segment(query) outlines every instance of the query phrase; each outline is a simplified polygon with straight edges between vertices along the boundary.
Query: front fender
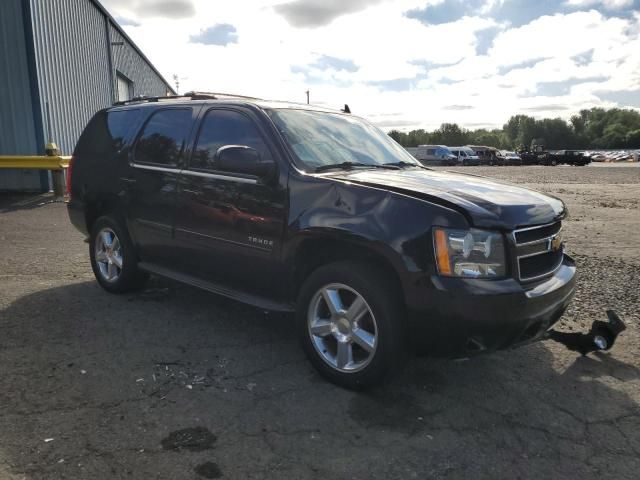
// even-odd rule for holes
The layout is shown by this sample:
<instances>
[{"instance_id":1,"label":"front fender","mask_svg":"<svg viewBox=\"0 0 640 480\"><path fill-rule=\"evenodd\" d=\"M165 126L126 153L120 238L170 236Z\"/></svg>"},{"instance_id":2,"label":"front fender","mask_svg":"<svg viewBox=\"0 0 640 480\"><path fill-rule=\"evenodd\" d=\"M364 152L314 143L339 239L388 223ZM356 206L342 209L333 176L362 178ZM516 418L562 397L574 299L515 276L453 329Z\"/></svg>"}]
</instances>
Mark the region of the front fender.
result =
<instances>
[{"instance_id":1,"label":"front fender","mask_svg":"<svg viewBox=\"0 0 640 480\"><path fill-rule=\"evenodd\" d=\"M433 252L431 229L433 225L464 229L469 226L463 215L452 209L423 200L379 188L356 184L331 178L312 176L301 176L290 179L290 198L289 217L283 245L283 256L286 263L293 266L300 243L310 239L324 239L328 242L339 242L352 247L365 249L383 257L395 270L403 284L416 282L426 275L434 273Z\"/></svg>"}]
</instances>

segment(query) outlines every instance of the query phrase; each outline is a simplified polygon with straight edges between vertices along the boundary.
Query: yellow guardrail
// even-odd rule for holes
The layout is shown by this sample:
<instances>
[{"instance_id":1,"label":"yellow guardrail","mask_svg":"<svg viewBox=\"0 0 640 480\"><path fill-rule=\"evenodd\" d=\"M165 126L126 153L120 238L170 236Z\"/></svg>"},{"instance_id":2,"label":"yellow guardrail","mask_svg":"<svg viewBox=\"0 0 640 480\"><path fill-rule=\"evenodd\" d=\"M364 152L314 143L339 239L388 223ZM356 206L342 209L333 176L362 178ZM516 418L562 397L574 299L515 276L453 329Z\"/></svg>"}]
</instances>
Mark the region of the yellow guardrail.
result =
<instances>
[{"instance_id":1,"label":"yellow guardrail","mask_svg":"<svg viewBox=\"0 0 640 480\"><path fill-rule=\"evenodd\" d=\"M71 156L0 156L0 168L23 169L32 169L61 170L68 167Z\"/></svg>"}]
</instances>

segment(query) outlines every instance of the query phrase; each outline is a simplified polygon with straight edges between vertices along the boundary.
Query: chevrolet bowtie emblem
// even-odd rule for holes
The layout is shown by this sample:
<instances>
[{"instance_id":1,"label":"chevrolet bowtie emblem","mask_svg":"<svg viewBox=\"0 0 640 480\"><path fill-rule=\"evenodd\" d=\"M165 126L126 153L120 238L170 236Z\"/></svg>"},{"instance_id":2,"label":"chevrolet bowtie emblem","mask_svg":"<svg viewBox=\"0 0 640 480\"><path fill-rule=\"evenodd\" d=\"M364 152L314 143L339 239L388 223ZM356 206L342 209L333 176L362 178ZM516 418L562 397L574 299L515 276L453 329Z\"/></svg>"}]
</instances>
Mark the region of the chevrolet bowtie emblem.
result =
<instances>
[{"instance_id":1,"label":"chevrolet bowtie emblem","mask_svg":"<svg viewBox=\"0 0 640 480\"><path fill-rule=\"evenodd\" d=\"M556 252L562 248L562 238L561 234L558 234L551 238L551 251Z\"/></svg>"}]
</instances>

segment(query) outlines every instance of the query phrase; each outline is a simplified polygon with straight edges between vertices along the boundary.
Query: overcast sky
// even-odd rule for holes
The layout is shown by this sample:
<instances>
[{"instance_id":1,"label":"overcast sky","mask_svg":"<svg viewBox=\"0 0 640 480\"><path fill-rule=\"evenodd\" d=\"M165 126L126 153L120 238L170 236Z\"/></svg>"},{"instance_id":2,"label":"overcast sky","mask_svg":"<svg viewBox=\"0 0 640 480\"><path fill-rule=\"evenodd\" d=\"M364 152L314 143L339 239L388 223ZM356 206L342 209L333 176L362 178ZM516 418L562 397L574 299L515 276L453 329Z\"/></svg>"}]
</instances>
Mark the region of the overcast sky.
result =
<instances>
[{"instance_id":1,"label":"overcast sky","mask_svg":"<svg viewBox=\"0 0 640 480\"><path fill-rule=\"evenodd\" d=\"M175 73L180 77L180 90L222 91L304 103L307 88L311 93L311 102L337 108L348 102L353 112L370 119L385 130L424 128L431 129L445 122L456 122L468 128L499 127L513 114L521 113L539 117L568 117L582 108L623 106L640 108L640 0L289 0L102 0L105 6L169 81Z\"/></svg>"}]
</instances>

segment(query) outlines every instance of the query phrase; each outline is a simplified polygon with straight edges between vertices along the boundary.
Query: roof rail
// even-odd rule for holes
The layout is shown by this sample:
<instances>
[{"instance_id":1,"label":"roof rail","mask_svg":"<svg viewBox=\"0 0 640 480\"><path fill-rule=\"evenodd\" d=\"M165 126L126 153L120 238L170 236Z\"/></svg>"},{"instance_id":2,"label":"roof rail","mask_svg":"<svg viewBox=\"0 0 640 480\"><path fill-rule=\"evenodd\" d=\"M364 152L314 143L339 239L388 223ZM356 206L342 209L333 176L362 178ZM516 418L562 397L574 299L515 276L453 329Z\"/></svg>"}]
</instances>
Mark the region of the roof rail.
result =
<instances>
[{"instance_id":1,"label":"roof rail","mask_svg":"<svg viewBox=\"0 0 640 480\"><path fill-rule=\"evenodd\" d=\"M259 98L255 97L224 93L201 92L191 91L181 95L157 96L148 96L140 95L128 100L114 102L112 106L120 106L145 102L157 102L167 100L187 99L196 100L214 100L222 98L237 98L253 100L260 100Z\"/></svg>"},{"instance_id":2,"label":"roof rail","mask_svg":"<svg viewBox=\"0 0 640 480\"><path fill-rule=\"evenodd\" d=\"M207 92L191 91L184 94L185 96L196 97L207 97L203 99L218 99L222 97L231 98L238 98L254 100L263 100L257 97L241 95L229 93L215 92Z\"/></svg>"}]
</instances>

